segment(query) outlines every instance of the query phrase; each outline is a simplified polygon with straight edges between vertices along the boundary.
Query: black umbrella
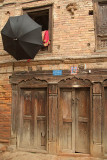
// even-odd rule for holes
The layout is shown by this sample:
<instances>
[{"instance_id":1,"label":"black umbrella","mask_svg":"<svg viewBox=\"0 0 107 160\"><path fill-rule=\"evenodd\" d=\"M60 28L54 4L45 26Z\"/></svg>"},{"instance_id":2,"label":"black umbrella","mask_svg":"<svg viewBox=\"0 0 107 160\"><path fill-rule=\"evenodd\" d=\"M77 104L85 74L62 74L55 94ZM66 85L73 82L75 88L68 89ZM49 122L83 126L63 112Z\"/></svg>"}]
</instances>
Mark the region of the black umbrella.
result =
<instances>
[{"instance_id":1,"label":"black umbrella","mask_svg":"<svg viewBox=\"0 0 107 160\"><path fill-rule=\"evenodd\" d=\"M24 14L24 15L12 17L9 18L5 26L4 27L1 32L3 42L4 50L11 54L14 58L18 60L27 59L33 59L38 51L39 51L42 46L43 46L42 41L41 26L38 24L33 20L26 14Z\"/></svg>"}]
</instances>

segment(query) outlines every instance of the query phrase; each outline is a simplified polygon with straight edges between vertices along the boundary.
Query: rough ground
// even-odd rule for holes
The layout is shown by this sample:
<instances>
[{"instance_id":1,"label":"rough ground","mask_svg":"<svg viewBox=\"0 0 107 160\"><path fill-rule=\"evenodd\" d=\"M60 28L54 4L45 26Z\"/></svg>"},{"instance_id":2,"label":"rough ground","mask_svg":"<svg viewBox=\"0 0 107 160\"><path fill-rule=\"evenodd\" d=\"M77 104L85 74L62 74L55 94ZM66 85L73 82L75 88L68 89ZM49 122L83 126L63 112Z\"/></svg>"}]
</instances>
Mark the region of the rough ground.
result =
<instances>
[{"instance_id":1,"label":"rough ground","mask_svg":"<svg viewBox=\"0 0 107 160\"><path fill-rule=\"evenodd\" d=\"M0 160L56 160L56 156L51 155L39 154L40 153L36 154L27 152L14 152L12 153L8 152L4 152L6 153L1 153L0 158Z\"/></svg>"},{"instance_id":2,"label":"rough ground","mask_svg":"<svg viewBox=\"0 0 107 160\"><path fill-rule=\"evenodd\" d=\"M86 154L85 157L82 157L79 155L75 157L75 153L73 157L69 156L60 156L48 154L38 153L25 152L16 150L17 149L12 148L12 146L10 147L6 145L0 143L0 160L102 160L104 159L90 157L86 157ZM107 160L107 159L105 159L103 160Z\"/></svg>"},{"instance_id":3,"label":"rough ground","mask_svg":"<svg viewBox=\"0 0 107 160\"><path fill-rule=\"evenodd\" d=\"M91 158L87 157L83 157L85 158L79 157L71 157L67 156L69 157L66 157L62 156L64 157L53 155L46 154L34 153L24 152L18 151L14 151L16 152L5 152L0 154L0 160L102 160L104 159L95 158L89 157Z\"/></svg>"}]
</instances>

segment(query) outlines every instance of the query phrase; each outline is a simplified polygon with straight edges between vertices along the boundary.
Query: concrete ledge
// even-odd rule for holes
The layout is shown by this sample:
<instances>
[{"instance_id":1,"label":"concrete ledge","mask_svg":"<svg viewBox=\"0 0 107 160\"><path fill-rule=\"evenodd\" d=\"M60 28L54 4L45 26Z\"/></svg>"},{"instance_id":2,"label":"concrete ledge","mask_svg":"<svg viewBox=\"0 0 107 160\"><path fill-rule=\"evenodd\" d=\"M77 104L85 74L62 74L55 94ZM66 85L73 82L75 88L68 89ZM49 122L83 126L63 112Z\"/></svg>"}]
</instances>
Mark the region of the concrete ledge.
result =
<instances>
[{"instance_id":1,"label":"concrete ledge","mask_svg":"<svg viewBox=\"0 0 107 160\"><path fill-rule=\"evenodd\" d=\"M87 63L94 63L103 62L107 62L107 54L106 56L104 55L93 55L95 56L91 55L93 56L75 56L71 57L67 56L51 57L39 57L39 56L29 62L26 61L28 60L22 60L18 61L14 60L9 61L8 59L4 61L3 60L0 64L0 67L11 66L14 64L14 66L26 66L24 65L32 66L39 65L43 65L47 64L45 65L51 64L49 65L56 64L72 64Z\"/></svg>"}]
</instances>

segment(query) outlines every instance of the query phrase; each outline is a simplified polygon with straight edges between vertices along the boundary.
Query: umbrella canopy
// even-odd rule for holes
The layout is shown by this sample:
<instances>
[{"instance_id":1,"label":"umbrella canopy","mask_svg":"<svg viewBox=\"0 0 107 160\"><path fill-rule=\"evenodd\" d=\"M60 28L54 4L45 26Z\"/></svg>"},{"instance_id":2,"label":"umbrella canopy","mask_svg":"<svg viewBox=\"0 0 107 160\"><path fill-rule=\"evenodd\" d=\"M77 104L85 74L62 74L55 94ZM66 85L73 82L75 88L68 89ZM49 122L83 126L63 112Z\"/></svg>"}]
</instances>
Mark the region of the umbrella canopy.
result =
<instances>
[{"instance_id":1,"label":"umbrella canopy","mask_svg":"<svg viewBox=\"0 0 107 160\"><path fill-rule=\"evenodd\" d=\"M41 26L34 21L26 14L24 14L24 15L12 17L9 18L6 24L2 30L1 33L3 42L4 50L8 52L10 54L16 59L18 60L29 59L33 59L37 53L43 45L42 41Z\"/></svg>"}]
</instances>

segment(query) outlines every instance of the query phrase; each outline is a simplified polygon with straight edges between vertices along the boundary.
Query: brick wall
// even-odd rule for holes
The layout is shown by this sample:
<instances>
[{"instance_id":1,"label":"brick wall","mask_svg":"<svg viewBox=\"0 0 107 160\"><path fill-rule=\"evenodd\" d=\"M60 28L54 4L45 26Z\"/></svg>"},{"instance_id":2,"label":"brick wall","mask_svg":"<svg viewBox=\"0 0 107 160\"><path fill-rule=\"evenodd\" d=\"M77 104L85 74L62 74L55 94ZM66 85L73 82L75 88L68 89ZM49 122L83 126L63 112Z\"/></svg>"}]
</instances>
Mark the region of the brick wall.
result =
<instances>
[{"instance_id":1,"label":"brick wall","mask_svg":"<svg viewBox=\"0 0 107 160\"><path fill-rule=\"evenodd\" d=\"M9 83L9 74L0 74L0 142L8 142L8 141L10 138L10 132L11 116L11 87Z\"/></svg>"},{"instance_id":2,"label":"brick wall","mask_svg":"<svg viewBox=\"0 0 107 160\"><path fill-rule=\"evenodd\" d=\"M93 7L92 0L80 0L82 1L74 0L73 2L76 2L77 6L77 9L74 14L74 18L71 18L71 14L70 12L66 10L66 6L72 1L69 0L64 0L62 4L62 0L43 0L36 2L28 3L22 3L27 1L29 2L29 0L20 0L16 1L12 0L6 0L0 4L4 5L0 7L0 18L1 20L0 29L2 29L6 22L9 17L10 16L14 16L23 14L23 12L22 8L38 6L40 6L53 3L53 11L52 15L53 19L53 42L52 53L46 53L43 55L37 54L39 55L34 58L41 57L51 57L49 58L56 56L56 57L63 56L69 56L69 57L81 55L80 56L86 55L86 56L90 55L94 53L95 44L94 27L93 15L89 15L89 10L93 10ZM2 52L2 55L4 54L8 54L3 50L1 38L0 39L0 52ZM5 62L6 56L2 56L3 57ZM10 55L10 60L14 60Z\"/></svg>"}]
</instances>

